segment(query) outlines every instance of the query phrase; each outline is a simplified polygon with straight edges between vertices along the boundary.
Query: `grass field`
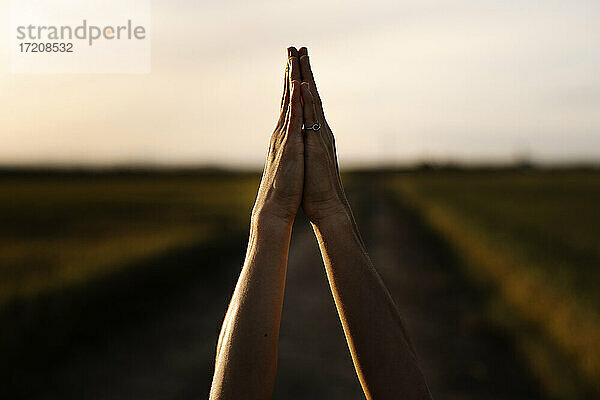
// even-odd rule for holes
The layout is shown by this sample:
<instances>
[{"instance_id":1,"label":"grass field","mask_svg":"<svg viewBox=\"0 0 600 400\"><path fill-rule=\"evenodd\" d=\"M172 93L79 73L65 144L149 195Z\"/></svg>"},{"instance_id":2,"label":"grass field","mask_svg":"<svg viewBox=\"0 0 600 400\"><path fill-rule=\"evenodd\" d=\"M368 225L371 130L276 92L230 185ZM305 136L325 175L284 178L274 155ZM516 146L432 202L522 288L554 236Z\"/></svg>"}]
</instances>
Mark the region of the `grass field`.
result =
<instances>
[{"instance_id":1,"label":"grass field","mask_svg":"<svg viewBox=\"0 0 600 400\"><path fill-rule=\"evenodd\" d=\"M48 367L81 342L89 344L102 334L110 344L118 326L140 317L152 320L167 297L181 292L187 281L200 281L213 287L219 274L228 276L215 290L225 301L235 281L243 255L250 213L259 180L258 174L138 172L116 173L84 173L10 173L0 176L0 371L5 383L21 387L35 386L34 372L44 377ZM423 244L422 248L447 246L461 267L461 273L477 289L490 295L487 314L493 326L510 334L512 341L551 399L594 399L600 389L600 264L600 171L539 171L535 170L473 171L435 171L351 174L343 178L347 185L359 191L362 206L354 211L365 226L373 225L371 213L382 204L383 192L369 193L382 198L370 198L360 189L380 181L393 196L396 205L416 215L437 239ZM215 331L225 305L214 303L209 332ZM215 339L211 334L200 339L211 350ZM209 305L201 300L200 309L191 310L192 318ZM391 215L389 209L376 211L383 217ZM301 249L296 255L308 254L315 249ZM202 367L210 374L210 359ZM388 264L389 272L401 266Z\"/></svg>"},{"instance_id":2,"label":"grass field","mask_svg":"<svg viewBox=\"0 0 600 400\"><path fill-rule=\"evenodd\" d=\"M389 184L405 204L417 210L428 225L446 241L465 267L465 272L476 284L492 293L490 316L495 322L513 333L515 342L548 392L559 399L594 398L600 391L600 264L600 173L591 171L507 171L453 172L433 171L397 175Z\"/></svg>"},{"instance_id":3,"label":"grass field","mask_svg":"<svg viewBox=\"0 0 600 400\"><path fill-rule=\"evenodd\" d=\"M182 247L193 243L206 242L228 230L238 230L247 228L249 211L256 191L256 177L208 176L201 177L161 176L118 176L80 177L76 176L50 177L4 178L0 187L0 307L15 297L28 297L74 284L78 284L126 264L162 253L173 247Z\"/></svg>"},{"instance_id":4,"label":"grass field","mask_svg":"<svg viewBox=\"0 0 600 400\"><path fill-rule=\"evenodd\" d=\"M33 174L8 174L0 178L0 327L0 369L7 378L6 370L18 375L19 367L32 362L44 364L45 360L58 357L75 342L94 336L95 331L115 323L117 313L121 320L131 319L127 314L139 314L151 298L160 298L170 284L176 285L191 274L204 274L207 280L217 272L210 270L210 257L222 255L229 248L241 245L248 228L248 219L257 187L257 175L205 174L190 175L134 173L118 174L61 173ZM158 262L161 258L175 257L169 268ZM184 258L194 248L203 256Z\"/></svg>"}]
</instances>

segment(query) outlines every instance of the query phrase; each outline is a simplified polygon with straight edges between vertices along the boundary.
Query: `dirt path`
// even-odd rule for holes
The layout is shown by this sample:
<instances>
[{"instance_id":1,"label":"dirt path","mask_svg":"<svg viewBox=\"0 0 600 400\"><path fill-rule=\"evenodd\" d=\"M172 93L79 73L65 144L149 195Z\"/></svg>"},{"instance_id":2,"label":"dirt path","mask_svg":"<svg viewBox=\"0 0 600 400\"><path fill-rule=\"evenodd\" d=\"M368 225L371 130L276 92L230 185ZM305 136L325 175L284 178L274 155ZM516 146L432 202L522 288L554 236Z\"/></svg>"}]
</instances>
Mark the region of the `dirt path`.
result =
<instances>
[{"instance_id":1,"label":"dirt path","mask_svg":"<svg viewBox=\"0 0 600 400\"><path fill-rule=\"evenodd\" d=\"M420 225L419 221L376 186L368 190L364 187L361 193L377 193L370 216L366 222L366 239L372 258L394 297L407 326L408 332L417 350L434 398L444 399L535 399L540 397L531 377L520 363L508 339L487 322L482 296L469 288L451 259L442 250L443 245Z\"/></svg>"},{"instance_id":2,"label":"dirt path","mask_svg":"<svg viewBox=\"0 0 600 400\"><path fill-rule=\"evenodd\" d=\"M469 290L430 236L419 227L418 221L389 198L377 184L361 187L351 193L360 227L371 257L399 306L409 334L419 355L435 399L533 399L538 397L531 379L519 364L508 341L486 324L480 298L473 291ZM343 336L312 231L305 222L296 225L289 262L276 391L276 399L363 399L362 395Z\"/></svg>"},{"instance_id":3,"label":"dirt path","mask_svg":"<svg viewBox=\"0 0 600 400\"><path fill-rule=\"evenodd\" d=\"M280 335L278 373L274 399L364 399L358 379L355 375L350 355L348 351L332 296L330 292L317 243L311 228L305 218L301 219L295 223L287 270L286 290Z\"/></svg>"},{"instance_id":4,"label":"dirt path","mask_svg":"<svg viewBox=\"0 0 600 400\"><path fill-rule=\"evenodd\" d=\"M485 324L477 295L469 291L413 217L396 205L376 186L359 188L353 195L361 229L372 258L398 304L418 353L435 399L532 399L534 390L530 380L519 366L508 342ZM207 399L213 364L215 342L221 321L239 269L238 256L215 267L231 270L217 283L193 283L188 292L169 302L167 311L141 326L131 327L99 348L77 350L75 357L52 373L52 383L41 399ZM329 289L314 236L308 223L302 217L295 225L289 259L286 292L280 339L278 370L274 399L363 399Z\"/></svg>"}]
</instances>

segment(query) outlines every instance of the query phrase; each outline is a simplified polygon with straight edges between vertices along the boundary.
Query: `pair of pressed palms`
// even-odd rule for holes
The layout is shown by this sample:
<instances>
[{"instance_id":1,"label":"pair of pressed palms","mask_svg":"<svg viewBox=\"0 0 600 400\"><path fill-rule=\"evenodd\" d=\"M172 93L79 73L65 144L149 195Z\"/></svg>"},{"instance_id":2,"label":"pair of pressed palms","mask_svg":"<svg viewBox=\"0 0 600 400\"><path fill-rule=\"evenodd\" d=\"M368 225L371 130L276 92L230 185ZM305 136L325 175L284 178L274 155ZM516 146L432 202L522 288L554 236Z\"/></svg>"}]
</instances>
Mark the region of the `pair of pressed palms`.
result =
<instances>
[{"instance_id":1,"label":"pair of pressed palms","mask_svg":"<svg viewBox=\"0 0 600 400\"><path fill-rule=\"evenodd\" d=\"M310 220L319 244L331 289L357 374L366 397L370 399L431 399L424 377L418 366L414 351L406 335L396 306L369 258L355 222L340 179L333 134L325 119L321 100L317 91L306 48L297 49L289 47L280 116L272 136L262 179L252 214L250 236L245 262L228 308L218 341L215 370L210 395L210 399L270 399L275 384L278 339L284 292L287 258L293 221L300 206Z\"/></svg>"}]
</instances>

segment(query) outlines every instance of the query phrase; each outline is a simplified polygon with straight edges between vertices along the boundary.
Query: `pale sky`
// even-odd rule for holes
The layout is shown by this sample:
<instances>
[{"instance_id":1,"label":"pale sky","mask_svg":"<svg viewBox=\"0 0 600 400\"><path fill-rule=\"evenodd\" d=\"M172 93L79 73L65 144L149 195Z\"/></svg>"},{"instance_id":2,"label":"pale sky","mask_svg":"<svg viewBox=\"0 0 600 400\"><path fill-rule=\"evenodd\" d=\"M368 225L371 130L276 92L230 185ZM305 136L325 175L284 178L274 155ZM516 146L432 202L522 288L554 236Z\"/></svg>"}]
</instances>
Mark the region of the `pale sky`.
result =
<instances>
[{"instance_id":1,"label":"pale sky","mask_svg":"<svg viewBox=\"0 0 600 400\"><path fill-rule=\"evenodd\" d=\"M600 161L600 1L439 1L429 0L351 1L302 0L287 3L280 0L226 1L154 0L152 10L152 73L144 75L12 75L9 60L9 0L0 0L0 59L0 164L52 163L73 164L150 163L244 166L261 166L278 113L287 45L307 46L330 125L335 132L341 166L425 160L509 161L523 154L543 162Z\"/></svg>"}]
</instances>

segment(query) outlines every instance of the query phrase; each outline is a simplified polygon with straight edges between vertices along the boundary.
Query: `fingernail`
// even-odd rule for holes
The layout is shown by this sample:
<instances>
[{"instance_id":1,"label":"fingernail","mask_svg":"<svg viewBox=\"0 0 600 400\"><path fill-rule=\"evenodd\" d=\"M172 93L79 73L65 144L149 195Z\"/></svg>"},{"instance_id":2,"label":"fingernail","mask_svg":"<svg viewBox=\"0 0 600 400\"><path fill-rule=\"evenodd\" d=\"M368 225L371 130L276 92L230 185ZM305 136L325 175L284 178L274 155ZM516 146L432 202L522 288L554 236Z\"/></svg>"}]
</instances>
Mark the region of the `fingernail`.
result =
<instances>
[{"instance_id":1,"label":"fingernail","mask_svg":"<svg viewBox=\"0 0 600 400\"><path fill-rule=\"evenodd\" d=\"M295 47L291 46L287 48L288 58L295 56L297 56L297 51Z\"/></svg>"},{"instance_id":2,"label":"fingernail","mask_svg":"<svg viewBox=\"0 0 600 400\"><path fill-rule=\"evenodd\" d=\"M302 54L308 56L308 51L307 47L302 47L297 51L300 53L304 53Z\"/></svg>"}]
</instances>

